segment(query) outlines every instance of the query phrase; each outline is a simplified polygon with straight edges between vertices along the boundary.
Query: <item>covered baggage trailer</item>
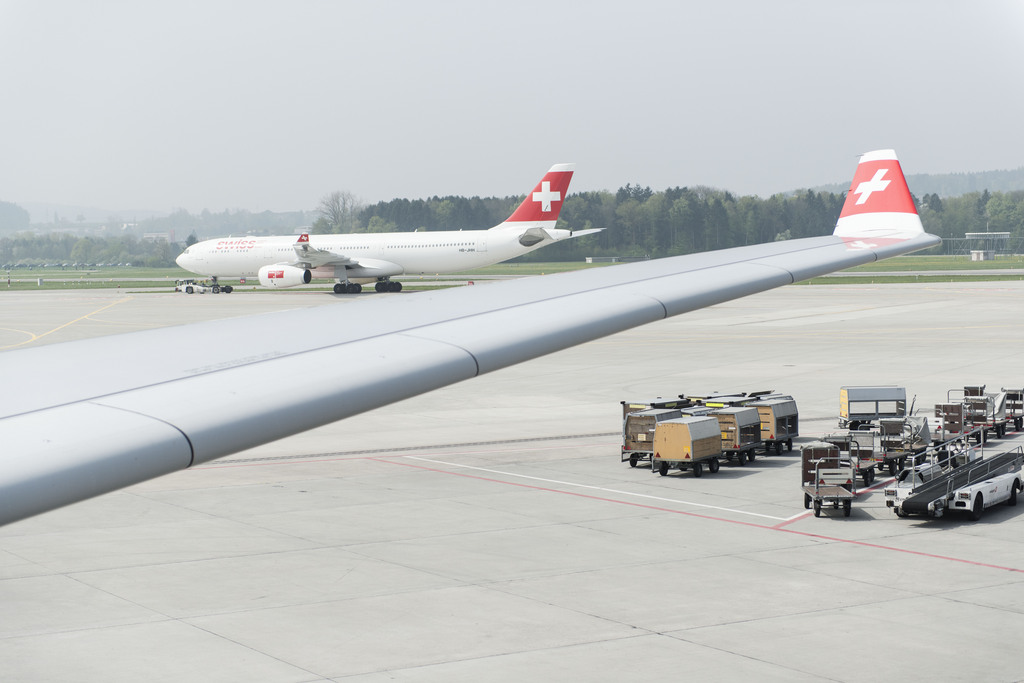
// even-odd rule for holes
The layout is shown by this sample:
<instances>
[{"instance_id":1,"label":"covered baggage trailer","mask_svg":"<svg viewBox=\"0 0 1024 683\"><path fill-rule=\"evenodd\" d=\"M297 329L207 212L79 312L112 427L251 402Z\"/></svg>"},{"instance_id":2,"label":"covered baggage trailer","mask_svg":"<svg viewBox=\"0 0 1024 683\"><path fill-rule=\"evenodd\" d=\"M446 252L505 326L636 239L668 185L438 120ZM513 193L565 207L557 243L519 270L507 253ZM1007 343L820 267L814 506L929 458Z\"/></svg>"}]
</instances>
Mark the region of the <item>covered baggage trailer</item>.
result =
<instances>
[{"instance_id":1,"label":"covered baggage trailer","mask_svg":"<svg viewBox=\"0 0 1024 683\"><path fill-rule=\"evenodd\" d=\"M651 408L628 413L623 418L623 440L621 448L621 462L629 461L631 467L636 467L640 461L650 460L653 452L653 442L656 425L661 421L680 418L683 414L679 408Z\"/></svg>"},{"instance_id":2,"label":"covered baggage trailer","mask_svg":"<svg viewBox=\"0 0 1024 683\"><path fill-rule=\"evenodd\" d=\"M845 386L840 388L840 405L839 428L855 430L865 424L872 424L882 418L897 418L907 415L906 392L905 387L891 386Z\"/></svg>"},{"instance_id":3,"label":"covered baggage trailer","mask_svg":"<svg viewBox=\"0 0 1024 683\"><path fill-rule=\"evenodd\" d=\"M815 517L820 517L822 508L830 504L834 510L842 507L844 516L849 518L852 508L852 502L856 492L854 468L850 460L842 457L838 447L832 443L822 442L814 442L803 447L801 451L801 482L805 509L813 508Z\"/></svg>"},{"instance_id":4,"label":"covered baggage trailer","mask_svg":"<svg viewBox=\"0 0 1024 683\"><path fill-rule=\"evenodd\" d=\"M704 465L712 474L719 471L722 451L718 419L710 416L700 417L689 416L659 422L656 426L653 445L652 472L656 471L664 477L672 468L682 471L690 469L695 477L702 476Z\"/></svg>"},{"instance_id":5,"label":"covered baggage trailer","mask_svg":"<svg viewBox=\"0 0 1024 683\"><path fill-rule=\"evenodd\" d=\"M799 436L799 416L796 401L789 397L783 398L771 398L754 402L747 405L757 409L760 421L761 439L767 455L773 447L777 454L781 454L783 444L788 452L792 450L792 439Z\"/></svg>"},{"instance_id":6,"label":"covered baggage trailer","mask_svg":"<svg viewBox=\"0 0 1024 683\"><path fill-rule=\"evenodd\" d=\"M750 407L726 407L713 410L711 413L719 422L723 456L742 466L747 461L753 462L755 458L755 450L761 446L761 422L756 408Z\"/></svg>"}]
</instances>

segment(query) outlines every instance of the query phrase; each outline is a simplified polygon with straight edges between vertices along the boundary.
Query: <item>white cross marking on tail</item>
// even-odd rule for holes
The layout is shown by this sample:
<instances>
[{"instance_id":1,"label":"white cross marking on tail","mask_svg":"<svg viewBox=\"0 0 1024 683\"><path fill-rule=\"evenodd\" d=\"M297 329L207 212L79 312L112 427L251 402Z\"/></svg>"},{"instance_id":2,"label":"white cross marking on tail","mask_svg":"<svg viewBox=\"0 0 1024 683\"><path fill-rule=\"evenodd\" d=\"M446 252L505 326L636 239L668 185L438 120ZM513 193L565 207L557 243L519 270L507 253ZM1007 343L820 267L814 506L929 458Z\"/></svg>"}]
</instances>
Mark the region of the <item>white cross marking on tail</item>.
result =
<instances>
[{"instance_id":1,"label":"white cross marking on tail","mask_svg":"<svg viewBox=\"0 0 1024 683\"><path fill-rule=\"evenodd\" d=\"M880 192L885 190L891 181L882 179L889 169L880 169L875 172L873 178L869 181L861 182L853 194L860 195L856 203L857 205L861 205L865 203L873 192Z\"/></svg>"},{"instance_id":2,"label":"white cross marking on tail","mask_svg":"<svg viewBox=\"0 0 1024 683\"><path fill-rule=\"evenodd\" d=\"M551 201L559 201L561 198L560 192L556 191L552 192L550 188L550 181L541 181L541 192L534 192L532 197L534 201L542 203L542 212L549 212L552 210Z\"/></svg>"}]
</instances>

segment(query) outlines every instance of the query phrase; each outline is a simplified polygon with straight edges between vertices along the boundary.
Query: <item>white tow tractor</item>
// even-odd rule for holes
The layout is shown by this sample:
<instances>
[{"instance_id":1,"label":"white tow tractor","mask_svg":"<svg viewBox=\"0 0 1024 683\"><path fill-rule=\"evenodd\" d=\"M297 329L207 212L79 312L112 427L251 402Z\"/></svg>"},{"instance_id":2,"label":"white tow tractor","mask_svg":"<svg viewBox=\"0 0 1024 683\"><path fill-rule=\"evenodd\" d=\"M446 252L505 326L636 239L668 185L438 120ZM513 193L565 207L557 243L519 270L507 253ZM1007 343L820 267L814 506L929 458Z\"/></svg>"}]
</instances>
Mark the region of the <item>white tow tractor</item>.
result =
<instances>
[{"instance_id":1,"label":"white tow tractor","mask_svg":"<svg viewBox=\"0 0 1024 683\"><path fill-rule=\"evenodd\" d=\"M215 279L212 284L206 281L200 281L192 279L186 279L182 280L177 280L175 284L175 291L190 294L196 293L203 294L209 292L216 294L221 293L231 293L234 288L230 285L225 285L221 286Z\"/></svg>"}]
</instances>

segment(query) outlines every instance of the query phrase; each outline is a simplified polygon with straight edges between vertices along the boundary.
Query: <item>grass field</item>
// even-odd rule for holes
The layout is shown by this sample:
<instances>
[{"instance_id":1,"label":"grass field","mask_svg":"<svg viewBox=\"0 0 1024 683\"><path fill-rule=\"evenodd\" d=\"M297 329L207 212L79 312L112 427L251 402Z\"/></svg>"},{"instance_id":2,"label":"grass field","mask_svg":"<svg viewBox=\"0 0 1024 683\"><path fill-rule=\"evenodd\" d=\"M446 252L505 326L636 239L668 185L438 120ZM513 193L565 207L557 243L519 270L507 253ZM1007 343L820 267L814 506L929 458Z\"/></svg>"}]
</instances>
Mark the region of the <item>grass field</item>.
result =
<instances>
[{"instance_id":1,"label":"grass field","mask_svg":"<svg viewBox=\"0 0 1024 683\"><path fill-rule=\"evenodd\" d=\"M880 273L873 277L860 276L856 277L831 276L814 279L802 284L875 284L905 282L958 282L1024 280L1024 255L1005 255L991 261L971 261L968 256L909 256L897 257L849 269L849 273ZM199 278L179 268L141 268L107 267L84 270L53 268L20 268L0 273L7 281L0 280L0 289L17 290L114 288L158 291L173 288L176 279ZM484 276L529 276L608 266L613 264L589 264L578 262L540 262L536 263L503 263L459 274L469 279ZM449 286L444 283L424 280L422 284L410 280L406 285L413 290ZM993 270L1020 270L1020 274L989 273ZM224 284L238 284L232 280L224 280ZM970 271L968 275L949 271Z\"/></svg>"}]
</instances>

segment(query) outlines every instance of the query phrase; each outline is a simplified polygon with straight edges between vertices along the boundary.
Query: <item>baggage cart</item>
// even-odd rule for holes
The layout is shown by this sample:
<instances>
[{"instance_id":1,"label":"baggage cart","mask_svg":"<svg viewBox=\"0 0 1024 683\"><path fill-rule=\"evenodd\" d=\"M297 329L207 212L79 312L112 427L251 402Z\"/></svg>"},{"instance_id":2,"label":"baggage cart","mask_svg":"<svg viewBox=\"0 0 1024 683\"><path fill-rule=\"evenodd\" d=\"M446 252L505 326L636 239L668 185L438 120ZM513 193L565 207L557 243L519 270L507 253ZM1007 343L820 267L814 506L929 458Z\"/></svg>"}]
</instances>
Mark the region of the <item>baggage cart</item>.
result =
<instances>
[{"instance_id":1,"label":"baggage cart","mask_svg":"<svg viewBox=\"0 0 1024 683\"><path fill-rule=\"evenodd\" d=\"M820 517L822 508L842 509L844 517L849 517L852 510L852 502L856 492L853 466L850 460L841 458L838 447L829 443L817 442L804 446L801 452L802 465L801 469L803 497L805 510L813 507L815 517Z\"/></svg>"}]
</instances>

